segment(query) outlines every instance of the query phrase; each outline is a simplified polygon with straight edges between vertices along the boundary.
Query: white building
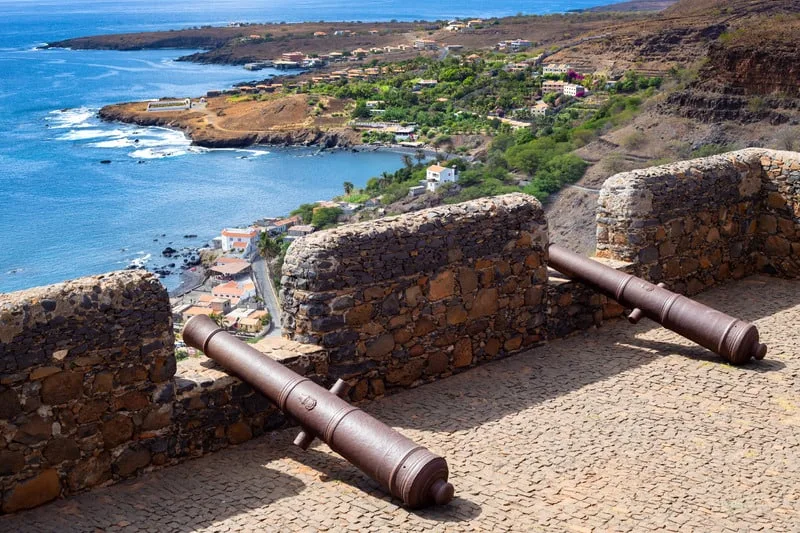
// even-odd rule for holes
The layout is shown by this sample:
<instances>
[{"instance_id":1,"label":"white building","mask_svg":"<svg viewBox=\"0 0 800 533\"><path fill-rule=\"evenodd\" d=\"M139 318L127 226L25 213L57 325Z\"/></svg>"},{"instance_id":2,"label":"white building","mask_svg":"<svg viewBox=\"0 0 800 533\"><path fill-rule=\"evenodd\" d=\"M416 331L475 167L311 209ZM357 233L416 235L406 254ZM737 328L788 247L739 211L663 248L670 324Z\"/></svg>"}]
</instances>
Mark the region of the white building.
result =
<instances>
[{"instance_id":1,"label":"white building","mask_svg":"<svg viewBox=\"0 0 800 533\"><path fill-rule=\"evenodd\" d=\"M257 243L259 232L258 228L250 227L245 229L239 228L224 228L221 234L221 241L222 250L226 252L235 252L241 254L242 257L248 257L254 254L257 249Z\"/></svg>"},{"instance_id":2,"label":"white building","mask_svg":"<svg viewBox=\"0 0 800 533\"><path fill-rule=\"evenodd\" d=\"M567 74L571 70L571 66L567 64L548 64L543 67L543 74L560 75Z\"/></svg>"},{"instance_id":3,"label":"white building","mask_svg":"<svg viewBox=\"0 0 800 533\"><path fill-rule=\"evenodd\" d=\"M435 192L443 183L454 183L456 180L456 169L445 167L438 165L433 165L427 168L426 179L426 187L428 191Z\"/></svg>"},{"instance_id":4,"label":"white building","mask_svg":"<svg viewBox=\"0 0 800 533\"><path fill-rule=\"evenodd\" d=\"M577 97L581 97L585 95L586 91L585 87L577 84L565 84L563 87L563 94L568 96Z\"/></svg>"},{"instance_id":5,"label":"white building","mask_svg":"<svg viewBox=\"0 0 800 533\"><path fill-rule=\"evenodd\" d=\"M531 109L532 114L537 117L542 117L546 116L552 112L551 106L547 103L543 101L538 101Z\"/></svg>"}]
</instances>

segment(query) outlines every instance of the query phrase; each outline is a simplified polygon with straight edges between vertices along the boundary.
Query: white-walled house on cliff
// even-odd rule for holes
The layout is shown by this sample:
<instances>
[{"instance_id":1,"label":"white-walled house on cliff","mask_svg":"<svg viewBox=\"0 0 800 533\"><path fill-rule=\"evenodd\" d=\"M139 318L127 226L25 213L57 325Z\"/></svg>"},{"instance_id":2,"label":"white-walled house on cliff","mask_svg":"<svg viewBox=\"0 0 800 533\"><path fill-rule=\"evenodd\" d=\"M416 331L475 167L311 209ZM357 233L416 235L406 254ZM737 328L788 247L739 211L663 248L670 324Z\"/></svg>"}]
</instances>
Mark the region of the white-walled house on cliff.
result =
<instances>
[{"instance_id":1,"label":"white-walled house on cliff","mask_svg":"<svg viewBox=\"0 0 800 533\"><path fill-rule=\"evenodd\" d=\"M434 192L445 183L454 183L456 180L457 174L455 169L441 166L437 164L438 165L432 165L427 168L426 179L426 187L428 191Z\"/></svg>"}]
</instances>

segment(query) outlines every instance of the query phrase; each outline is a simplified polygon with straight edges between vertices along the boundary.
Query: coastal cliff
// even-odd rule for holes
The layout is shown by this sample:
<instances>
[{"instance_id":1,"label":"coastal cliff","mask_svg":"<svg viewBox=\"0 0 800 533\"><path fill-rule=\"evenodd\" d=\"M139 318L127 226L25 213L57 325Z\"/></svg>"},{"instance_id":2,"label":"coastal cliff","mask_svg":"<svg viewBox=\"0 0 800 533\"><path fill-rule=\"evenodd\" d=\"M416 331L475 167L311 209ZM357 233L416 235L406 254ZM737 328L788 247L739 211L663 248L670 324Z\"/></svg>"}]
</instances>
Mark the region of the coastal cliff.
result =
<instances>
[{"instance_id":1,"label":"coastal cliff","mask_svg":"<svg viewBox=\"0 0 800 533\"><path fill-rule=\"evenodd\" d=\"M318 146L322 148L349 147L360 143L360 134L346 127L346 118L340 117L312 116L310 106L302 96L290 96L267 102L239 102L234 106L224 98L209 99L207 105L182 111L149 112L144 102L111 105L101 108L99 115L103 120L150 126L167 127L181 130L198 146L210 148L240 148L258 144L285 146ZM328 104L338 116L350 102L331 99Z\"/></svg>"}]
</instances>

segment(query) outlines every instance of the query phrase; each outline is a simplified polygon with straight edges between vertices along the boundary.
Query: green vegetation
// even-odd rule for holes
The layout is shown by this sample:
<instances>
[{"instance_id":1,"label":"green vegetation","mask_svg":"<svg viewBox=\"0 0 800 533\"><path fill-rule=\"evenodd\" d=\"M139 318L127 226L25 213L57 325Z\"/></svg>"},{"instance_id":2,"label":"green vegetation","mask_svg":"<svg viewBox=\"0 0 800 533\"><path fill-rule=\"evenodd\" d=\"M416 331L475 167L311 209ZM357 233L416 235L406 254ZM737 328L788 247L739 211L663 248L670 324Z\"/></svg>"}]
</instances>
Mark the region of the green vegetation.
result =
<instances>
[{"instance_id":1,"label":"green vegetation","mask_svg":"<svg viewBox=\"0 0 800 533\"><path fill-rule=\"evenodd\" d=\"M304 224L308 224L311 223L315 207L315 204L302 204L289 214L293 216L296 215L300 215Z\"/></svg>"},{"instance_id":2,"label":"green vegetation","mask_svg":"<svg viewBox=\"0 0 800 533\"><path fill-rule=\"evenodd\" d=\"M334 207L318 207L314 209L311 220L311 224L317 229L324 229L335 225L339 216L343 214L342 208Z\"/></svg>"}]
</instances>

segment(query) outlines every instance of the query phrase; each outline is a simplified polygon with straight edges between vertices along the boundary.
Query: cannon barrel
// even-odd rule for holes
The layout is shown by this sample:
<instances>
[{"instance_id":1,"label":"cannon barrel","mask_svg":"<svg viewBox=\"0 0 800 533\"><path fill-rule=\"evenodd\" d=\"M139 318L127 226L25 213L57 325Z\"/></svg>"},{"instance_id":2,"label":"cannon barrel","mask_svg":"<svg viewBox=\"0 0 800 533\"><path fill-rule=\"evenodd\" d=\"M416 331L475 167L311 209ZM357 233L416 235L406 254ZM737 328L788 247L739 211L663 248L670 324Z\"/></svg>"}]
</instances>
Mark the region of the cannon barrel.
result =
<instances>
[{"instance_id":1,"label":"cannon barrel","mask_svg":"<svg viewBox=\"0 0 800 533\"><path fill-rule=\"evenodd\" d=\"M208 316L198 315L187 321L183 331L184 342L197 348L261 392L279 407L281 411L300 423L302 429L294 443L305 450L317 436L351 463L380 483L393 495L403 501L407 507L416 508L434 504L443 505L452 500L454 493L453 485L447 482L449 473L446 461L342 399L348 388L344 381L338 380L330 392L309 379L299 375L222 330Z\"/></svg>"},{"instance_id":2,"label":"cannon barrel","mask_svg":"<svg viewBox=\"0 0 800 533\"><path fill-rule=\"evenodd\" d=\"M669 291L661 284L656 285L631 275L616 270L591 259L576 254L556 244L550 244L548 249L550 266L569 277L576 279L614 299L622 305L633 310L628 318L633 324L644 316L718 354L733 364L744 364L751 358L763 359L766 354L767 346L759 342L759 333L755 325L735 318L681 295Z\"/></svg>"}]
</instances>

